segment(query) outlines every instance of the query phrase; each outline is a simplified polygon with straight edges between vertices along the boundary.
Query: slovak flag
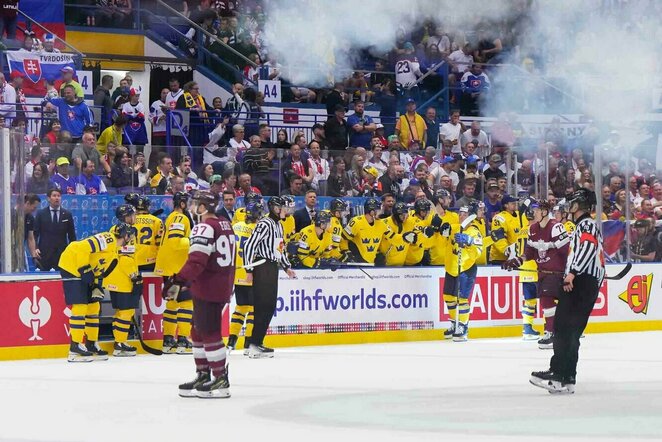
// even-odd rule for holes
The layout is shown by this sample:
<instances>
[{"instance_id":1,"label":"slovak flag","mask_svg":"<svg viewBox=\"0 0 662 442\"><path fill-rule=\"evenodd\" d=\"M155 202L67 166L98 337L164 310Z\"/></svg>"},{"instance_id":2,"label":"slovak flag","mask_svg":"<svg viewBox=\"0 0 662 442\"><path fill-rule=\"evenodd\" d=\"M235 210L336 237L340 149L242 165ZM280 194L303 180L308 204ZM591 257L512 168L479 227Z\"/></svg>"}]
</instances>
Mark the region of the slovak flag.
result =
<instances>
[{"instance_id":1,"label":"slovak flag","mask_svg":"<svg viewBox=\"0 0 662 442\"><path fill-rule=\"evenodd\" d=\"M43 97L46 93L46 89L45 80L55 81L61 77L61 69L68 65L74 68L74 60L72 54L58 53L36 53L19 50L17 51L5 51L10 73L16 70L24 74L23 91L26 96L32 96Z\"/></svg>"},{"instance_id":2,"label":"slovak flag","mask_svg":"<svg viewBox=\"0 0 662 442\"><path fill-rule=\"evenodd\" d=\"M617 220L610 220L606 221L603 221L602 225L603 237L603 249L607 258L613 258L619 251L622 243L625 237L625 222Z\"/></svg>"}]
</instances>

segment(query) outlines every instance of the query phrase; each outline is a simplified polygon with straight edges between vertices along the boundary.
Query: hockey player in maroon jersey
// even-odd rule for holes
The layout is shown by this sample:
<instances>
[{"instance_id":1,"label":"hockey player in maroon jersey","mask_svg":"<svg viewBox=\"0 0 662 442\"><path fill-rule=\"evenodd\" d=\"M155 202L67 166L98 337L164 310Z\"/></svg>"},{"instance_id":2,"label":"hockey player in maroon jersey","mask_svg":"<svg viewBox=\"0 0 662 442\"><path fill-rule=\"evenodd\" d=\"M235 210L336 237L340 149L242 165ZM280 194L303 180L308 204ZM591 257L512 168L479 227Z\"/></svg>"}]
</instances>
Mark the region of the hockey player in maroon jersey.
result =
<instances>
[{"instance_id":1,"label":"hockey player in maroon jersey","mask_svg":"<svg viewBox=\"0 0 662 442\"><path fill-rule=\"evenodd\" d=\"M551 206L547 201L533 202L528 210L533 210L533 222L529 228L529 235L525 248L523 256L510 259L503 264L503 268L510 270L518 269L525 260L534 260L537 264L539 273L538 282L538 291L545 321L545 334L538 342L539 348L544 349L553 349L554 318L557 300L563 285L563 275L569 250L569 236L563 224L550 217Z\"/></svg>"},{"instance_id":2,"label":"hockey player in maroon jersey","mask_svg":"<svg viewBox=\"0 0 662 442\"><path fill-rule=\"evenodd\" d=\"M180 290L190 289L193 301L193 327L191 335L197 376L194 380L179 386L179 395L183 397L218 398L226 398L230 396L228 375L226 367L226 350L221 335L221 318L224 307L231 299L233 288L235 269L235 237L230 221L215 216L215 211L219 201L219 196L208 191L196 191L192 197L192 213L197 219L197 225L191 230L189 255L185 265L177 275L171 286L163 289L176 298Z\"/></svg>"}]
</instances>

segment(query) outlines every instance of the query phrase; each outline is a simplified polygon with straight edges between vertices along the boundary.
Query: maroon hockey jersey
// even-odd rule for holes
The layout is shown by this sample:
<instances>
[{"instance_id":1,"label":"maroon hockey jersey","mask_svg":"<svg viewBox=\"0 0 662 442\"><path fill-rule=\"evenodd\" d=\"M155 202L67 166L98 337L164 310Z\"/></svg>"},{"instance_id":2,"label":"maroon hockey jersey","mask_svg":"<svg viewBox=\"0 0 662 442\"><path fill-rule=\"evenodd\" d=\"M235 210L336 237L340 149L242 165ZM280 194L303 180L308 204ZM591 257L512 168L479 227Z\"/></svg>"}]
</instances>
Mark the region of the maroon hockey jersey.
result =
<instances>
[{"instance_id":1,"label":"maroon hockey jersey","mask_svg":"<svg viewBox=\"0 0 662 442\"><path fill-rule=\"evenodd\" d=\"M535 260L540 270L560 272L564 272L567 258L569 251L569 236L563 225L555 220L550 220L544 228L538 223L531 224L529 228L529 237L526 244L525 253L527 260Z\"/></svg>"},{"instance_id":2,"label":"maroon hockey jersey","mask_svg":"<svg viewBox=\"0 0 662 442\"><path fill-rule=\"evenodd\" d=\"M189 283L192 296L201 299L212 302L226 303L230 301L233 290L235 267L235 235L230 222L222 218L210 218L196 225L192 230L190 236L190 246L188 258L184 266L178 274L179 278Z\"/></svg>"}]
</instances>

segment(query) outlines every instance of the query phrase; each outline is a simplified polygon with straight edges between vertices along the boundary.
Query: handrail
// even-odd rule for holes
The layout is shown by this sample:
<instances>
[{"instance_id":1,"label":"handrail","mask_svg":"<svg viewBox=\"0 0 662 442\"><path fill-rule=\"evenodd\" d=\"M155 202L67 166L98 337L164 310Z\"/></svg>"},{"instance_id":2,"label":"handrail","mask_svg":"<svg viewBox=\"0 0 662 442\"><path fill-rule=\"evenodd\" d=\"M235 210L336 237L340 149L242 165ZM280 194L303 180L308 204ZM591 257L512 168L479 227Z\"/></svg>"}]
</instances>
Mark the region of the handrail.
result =
<instances>
[{"instance_id":1,"label":"handrail","mask_svg":"<svg viewBox=\"0 0 662 442\"><path fill-rule=\"evenodd\" d=\"M209 38L223 46L224 48L229 50L235 55L246 61L246 63L253 67L257 67L258 65L249 59L221 40L215 35L210 33L175 9L161 0L156 0L158 4L162 5L176 15L176 16L185 20L194 28L205 35Z\"/></svg>"},{"instance_id":2,"label":"handrail","mask_svg":"<svg viewBox=\"0 0 662 442\"><path fill-rule=\"evenodd\" d=\"M52 34L56 39L58 41L62 43L67 47L74 51L77 54L82 57L86 56L80 51L70 44L58 36L53 32L29 16L24 12L19 9L18 12L28 20L32 23L36 24L40 28L48 33Z\"/></svg>"}]
</instances>

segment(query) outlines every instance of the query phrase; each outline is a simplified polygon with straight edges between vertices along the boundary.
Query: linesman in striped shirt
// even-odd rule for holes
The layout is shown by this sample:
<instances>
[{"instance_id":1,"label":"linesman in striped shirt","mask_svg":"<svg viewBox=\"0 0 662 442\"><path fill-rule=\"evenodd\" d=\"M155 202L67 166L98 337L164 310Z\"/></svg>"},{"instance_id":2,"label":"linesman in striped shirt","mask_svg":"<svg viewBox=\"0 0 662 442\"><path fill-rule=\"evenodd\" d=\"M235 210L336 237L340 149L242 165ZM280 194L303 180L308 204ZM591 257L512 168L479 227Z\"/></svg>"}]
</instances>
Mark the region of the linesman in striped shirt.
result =
<instances>
[{"instance_id":1,"label":"linesman in striped shirt","mask_svg":"<svg viewBox=\"0 0 662 442\"><path fill-rule=\"evenodd\" d=\"M569 201L569 211L576 226L570 241L570 248L563 281L563 291L560 295L555 317L554 344L554 354L551 359L549 371L532 372L530 382L534 385L546 389L553 393L574 394L577 362L581 336L586 326L599 292L605 273L602 235L591 215L592 209L596 203L596 194L583 188L574 192Z\"/></svg>"},{"instance_id":2,"label":"linesman in striped shirt","mask_svg":"<svg viewBox=\"0 0 662 442\"><path fill-rule=\"evenodd\" d=\"M286 201L281 196L272 196L267 203L269 214L261 219L256 225L254 230L244 246L244 263L247 273L246 282L253 285L254 301L254 324L248 356L254 358L274 357L273 349L264 346L263 341L276 308L278 289L278 266L280 265L290 278L296 277L285 252L283 225L279 222L287 215ZM265 259L263 264L253 267L249 265Z\"/></svg>"}]
</instances>

